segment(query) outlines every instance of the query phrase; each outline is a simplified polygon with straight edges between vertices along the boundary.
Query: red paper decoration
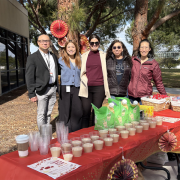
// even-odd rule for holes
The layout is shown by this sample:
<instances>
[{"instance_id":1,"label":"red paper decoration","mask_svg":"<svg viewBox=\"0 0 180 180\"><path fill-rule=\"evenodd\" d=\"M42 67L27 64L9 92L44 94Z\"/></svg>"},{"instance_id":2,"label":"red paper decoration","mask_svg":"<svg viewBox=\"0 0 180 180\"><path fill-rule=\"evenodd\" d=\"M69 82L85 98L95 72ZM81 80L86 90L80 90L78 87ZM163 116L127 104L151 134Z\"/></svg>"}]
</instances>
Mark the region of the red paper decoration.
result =
<instances>
[{"instance_id":1,"label":"red paper decoration","mask_svg":"<svg viewBox=\"0 0 180 180\"><path fill-rule=\"evenodd\" d=\"M64 21L60 20L57 20L53 22L50 27L50 32L51 30L52 35L58 38L62 38L67 34L68 30L68 26Z\"/></svg>"},{"instance_id":2,"label":"red paper decoration","mask_svg":"<svg viewBox=\"0 0 180 180\"><path fill-rule=\"evenodd\" d=\"M67 43L67 38L65 37L61 38L59 38L58 41L58 45L61 47L65 47L66 41Z\"/></svg>"},{"instance_id":3,"label":"red paper decoration","mask_svg":"<svg viewBox=\"0 0 180 180\"><path fill-rule=\"evenodd\" d=\"M165 132L167 133L163 134L159 140L159 144L158 142L159 148L162 150L160 151L166 152L174 150L177 144L177 138L174 133L170 132Z\"/></svg>"},{"instance_id":4,"label":"red paper decoration","mask_svg":"<svg viewBox=\"0 0 180 180\"><path fill-rule=\"evenodd\" d=\"M128 159L123 159L121 160L116 163L115 164L111 169L109 175L108 173L108 177L107 180L137 180L138 176L138 170L136 165L132 160Z\"/></svg>"},{"instance_id":5,"label":"red paper decoration","mask_svg":"<svg viewBox=\"0 0 180 180\"><path fill-rule=\"evenodd\" d=\"M82 54L88 51L89 51L90 47L89 41L88 40L86 36L84 35L80 35L80 53Z\"/></svg>"}]
</instances>

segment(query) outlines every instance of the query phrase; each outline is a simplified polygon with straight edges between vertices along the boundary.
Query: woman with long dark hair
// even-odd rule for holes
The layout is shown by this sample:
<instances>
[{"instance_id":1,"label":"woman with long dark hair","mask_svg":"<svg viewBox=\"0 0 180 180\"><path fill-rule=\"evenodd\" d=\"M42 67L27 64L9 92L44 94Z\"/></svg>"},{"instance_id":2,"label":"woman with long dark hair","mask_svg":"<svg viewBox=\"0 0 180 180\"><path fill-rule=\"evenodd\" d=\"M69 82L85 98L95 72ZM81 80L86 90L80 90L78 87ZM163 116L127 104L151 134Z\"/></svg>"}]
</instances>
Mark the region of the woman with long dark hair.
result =
<instances>
[{"instance_id":1,"label":"woman with long dark hair","mask_svg":"<svg viewBox=\"0 0 180 180\"><path fill-rule=\"evenodd\" d=\"M73 132L82 128L82 105L80 97L78 95L79 93L80 81L81 61L78 47L76 43L72 41L70 41L65 44L65 48L64 52L63 57L59 58L58 62L61 70L61 84L59 102L59 120L64 122L69 128L69 132Z\"/></svg>"},{"instance_id":2,"label":"woman with long dark hair","mask_svg":"<svg viewBox=\"0 0 180 180\"><path fill-rule=\"evenodd\" d=\"M81 79L81 80L79 96L81 96L82 103L83 107L83 111L82 126L84 128L89 127L90 118L91 112L91 103L93 103L99 109L102 105L103 101L105 97L108 98L110 97L107 79L106 58L106 54L103 52L98 50L98 49L100 45L100 38L96 35L94 34L89 37L90 49L91 50L87 52L82 55ZM94 114L93 116L93 120L92 125L94 125Z\"/></svg>"},{"instance_id":3,"label":"woman with long dark hair","mask_svg":"<svg viewBox=\"0 0 180 180\"><path fill-rule=\"evenodd\" d=\"M106 57L107 63L107 68L108 82L111 98L120 97L125 97L127 92L127 88L129 84L131 72L132 62L131 58L124 43L118 40L114 40L109 47L107 51Z\"/></svg>"},{"instance_id":4,"label":"woman with long dark hair","mask_svg":"<svg viewBox=\"0 0 180 180\"><path fill-rule=\"evenodd\" d=\"M138 49L138 56L132 58L133 65L132 70L130 83L128 87L128 91L129 97L132 103L135 99L136 100L141 103L141 97L146 96L152 95L153 90L152 87L151 80L153 80L160 94L166 95L166 92L164 86L162 82L161 71L158 63L154 58L154 52L152 47L150 43L147 39L145 39L140 42Z\"/></svg>"}]
</instances>

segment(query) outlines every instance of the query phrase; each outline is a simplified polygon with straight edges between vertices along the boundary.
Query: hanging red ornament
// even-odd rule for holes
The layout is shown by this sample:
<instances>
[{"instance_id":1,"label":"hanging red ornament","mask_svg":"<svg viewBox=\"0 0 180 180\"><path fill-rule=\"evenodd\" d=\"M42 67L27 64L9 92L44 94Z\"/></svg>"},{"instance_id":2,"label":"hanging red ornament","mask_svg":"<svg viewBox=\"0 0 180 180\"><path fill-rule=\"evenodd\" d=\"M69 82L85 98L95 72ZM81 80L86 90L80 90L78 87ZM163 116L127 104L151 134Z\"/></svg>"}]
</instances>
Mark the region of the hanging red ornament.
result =
<instances>
[{"instance_id":1,"label":"hanging red ornament","mask_svg":"<svg viewBox=\"0 0 180 180\"><path fill-rule=\"evenodd\" d=\"M107 180L137 180L138 176L138 169L136 165L132 160L128 159L123 159L121 160L116 163L115 164L111 169L109 175L108 173L108 177Z\"/></svg>"},{"instance_id":2,"label":"hanging red ornament","mask_svg":"<svg viewBox=\"0 0 180 180\"><path fill-rule=\"evenodd\" d=\"M65 47L65 45L67 41L67 37L66 36L62 38L58 38L58 45L61 47Z\"/></svg>"},{"instance_id":3,"label":"hanging red ornament","mask_svg":"<svg viewBox=\"0 0 180 180\"><path fill-rule=\"evenodd\" d=\"M88 51L89 51L90 47L89 41L88 40L86 36L84 35L80 35L80 53L82 54Z\"/></svg>"},{"instance_id":4,"label":"hanging red ornament","mask_svg":"<svg viewBox=\"0 0 180 180\"><path fill-rule=\"evenodd\" d=\"M165 152L172 151L174 148L175 150L175 148L177 144L177 138L174 133L168 131L160 137L159 142L158 144L160 149L161 149L161 151Z\"/></svg>"},{"instance_id":5,"label":"hanging red ornament","mask_svg":"<svg viewBox=\"0 0 180 180\"><path fill-rule=\"evenodd\" d=\"M50 30L53 36L55 36L57 38L62 38L67 34L68 30L68 26L64 21L60 20L57 20L53 22L50 27Z\"/></svg>"}]
</instances>

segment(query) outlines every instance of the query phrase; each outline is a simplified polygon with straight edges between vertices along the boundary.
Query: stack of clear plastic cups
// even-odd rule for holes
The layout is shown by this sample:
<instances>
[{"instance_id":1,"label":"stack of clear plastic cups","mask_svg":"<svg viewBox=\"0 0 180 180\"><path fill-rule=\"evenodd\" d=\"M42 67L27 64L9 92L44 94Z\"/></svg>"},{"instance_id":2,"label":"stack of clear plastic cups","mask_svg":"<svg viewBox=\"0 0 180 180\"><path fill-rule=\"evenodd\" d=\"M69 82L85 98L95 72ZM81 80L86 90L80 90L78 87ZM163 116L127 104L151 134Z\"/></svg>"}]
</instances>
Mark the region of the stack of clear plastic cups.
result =
<instances>
[{"instance_id":1,"label":"stack of clear plastic cups","mask_svg":"<svg viewBox=\"0 0 180 180\"><path fill-rule=\"evenodd\" d=\"M40 135L43 136L49 135L50 137L50 141L52 138L52 125L50 124L44 124L40 126Z\"/></svg>"},{"instance_id":2,"label":"stack of clear plastic cups","mask_svg":"<svg viewBox=\"0 0 180 180\"><path fill-rule=\"evenodd\" d=\"M40 135L39 131L33 131L35 132L31 132L27 135L29 135L29 144L31 151L37 151L38 150L39 140Z\"/></svg>"},{"instance_id":3,"label":"stack of clear plastic cups","mask_svg":"<svg viewBox=\"0 0 180 180\"><path fill-rule=\"evenodd\" d=\"M61 124L60 121L56 121L56 133L59 144L61 140L61 138L60 128Z\"/></svg>"},{"instance_id":4,"label":"stack of clear plastic cups","mask_svg":"<svg viewBox=\"0 0 180 180\"><path fill-rule=\"evenodd\" d=\"M41 155L45 155L49 153L48 152L50 141L50 136L48 135L43 135L45 136L40 136L39 139L39 150Z\"/></svg>"}]
</instances>

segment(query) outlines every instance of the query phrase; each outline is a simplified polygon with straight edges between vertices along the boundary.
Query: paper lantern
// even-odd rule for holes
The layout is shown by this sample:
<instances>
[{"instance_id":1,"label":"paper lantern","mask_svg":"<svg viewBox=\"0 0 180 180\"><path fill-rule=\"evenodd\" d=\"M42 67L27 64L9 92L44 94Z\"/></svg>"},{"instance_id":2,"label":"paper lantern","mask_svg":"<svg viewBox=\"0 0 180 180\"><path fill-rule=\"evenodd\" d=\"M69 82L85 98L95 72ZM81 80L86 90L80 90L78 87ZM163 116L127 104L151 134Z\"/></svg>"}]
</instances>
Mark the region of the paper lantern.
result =
<instances>
[{"instance_id":1,"label":"paper lantern","mask_svg":"<svg viewBox=\"0 0 180 180\"><path fill-rule=\"evenodd\" d=\"M160 137L159 142L158 144L160 149L162 150L160 151L166 152L174 150L177 144L177 138L174 133L167 131L169 132L167 132Z\"/></svg>"},{"instance_id":2,"label":"paper lantern","mask_svg":"<svg viewBox=\"0 0 180 180\"><path fill-rule=\"evenodd\" d=\"M50 27L50 32L51 30L52 35L58 38L62 38L67 34L68 30L68 26L64 21L60 20L57 20L53 22Z\"/></svg>"},{"instance_id":3,"label":"paper lantern","mask_svg":"<svg viewBox=\"0 0 180 180\"><path fill-rule=\"evenodd\" d=\"M58 41L58 45L61 47L65 47L66 41L67 43L67 38L65 37L61 38L59 38Z\"/></svg>"},{"instance_id":4,"label":"paper lantern","mask_svg":"<svg viewBox=\"0 0 180 180\"><path fill-rule=\"evenodd\" d=\"M136 165L132 160L128 159L123 159L121 160L116 163L115 164L111 169L109 175L108 173L108 177L107 180L137 180L138 176L138 170Z\"/></svg>"},{"instance_id":5,"label":"paper lantern","mask_svg":"<svg viewBox=\"0 0 180 180\"><path fill-rule=\"evenodd\" d=\"M88 51L89 51L90 47L89 41L88 40L86 36L84 35L80 35L80 53L82 54Z\"/></svg>"}]
</instances>

